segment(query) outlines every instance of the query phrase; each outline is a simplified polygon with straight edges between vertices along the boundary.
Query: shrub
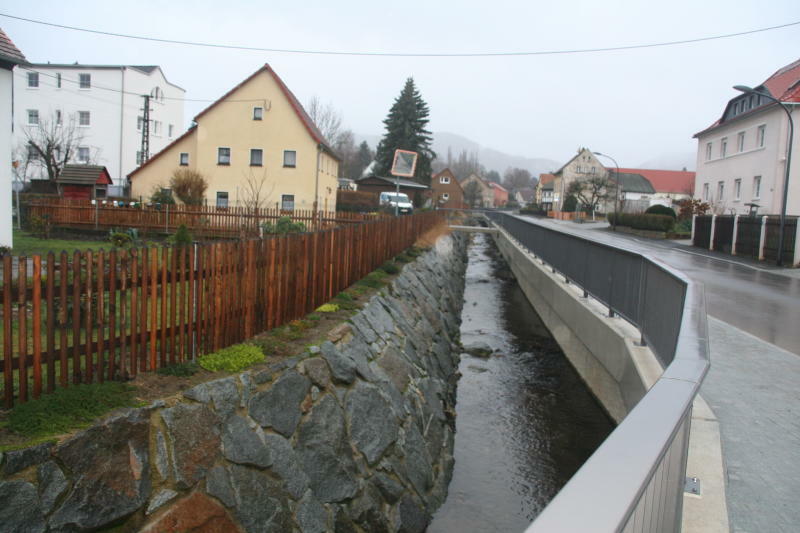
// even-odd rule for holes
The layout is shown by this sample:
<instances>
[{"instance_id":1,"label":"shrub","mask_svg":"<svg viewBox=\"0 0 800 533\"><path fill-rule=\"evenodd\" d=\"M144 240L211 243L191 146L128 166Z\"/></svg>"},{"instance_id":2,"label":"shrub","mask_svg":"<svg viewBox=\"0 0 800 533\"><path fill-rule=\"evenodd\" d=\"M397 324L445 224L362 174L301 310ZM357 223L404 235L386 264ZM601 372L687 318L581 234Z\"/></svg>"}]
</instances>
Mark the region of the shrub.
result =
<instances>
[{"instance_id":1,"label":"shrub","mask_svg":"<svg viewBox=\"0 0 800 533\"><path fill-rule=\"evenodd\" d=\"M123 248L127 247L131 245L133 241L132 237L128 233L118 232L112 232L109 236L109 240L115 248Z\"/></svg>"},{"instance_id":2,"label":"shrub","mask_svg":"<svg viewBox=\"0 0 800 533\"><path fill-rule=\"evenodd\" d=\"M381 265L380 269L388 274L395 274L399 273L400 269L393 261L386 261Z\"/></svg>"},{"instance_id":3,"label":"shrub","mask_svg":"<svg viewBox=\"0 0 800 533\"><path fill-rule=\"evenodd\" d=\"M262 224L263 231L266 233L276 234L299 233L307 231L304 223L300 222L293 222L290 217L283 216L279 218L275 224L268 222Z\"/></svg>"},{"instance_id":4,"label":"shrub","mask_svg":"<svg viewBox=\"0 0 800 533\"><path fill-rule=\"evenodd\" d=\"M181 223L177 229L175 234L169 237L169 241L176 246L184 246L191 245L193 241L193 238L186 225Z\"/></svg>"},{"instance_id":5,"label":"shrub","mask_svg":"<svg viewBox=\"0 0 800 533\"><path fill-rule=\"evenodd\" d=\"M264 360L264 354L260 348L251 344L239 344L199 357L199 365L205 369L214 372L221 370L232 372L236 372L244 369L253 364L260 362Z\"/></svg>"},{"instance_id":6,"label":"shrub","mask_svg":"<svg viewBox=\"0 0 800 533\"><path fill-rule=\"evenodd\" d=\"M377 194L363 191L352 191L339 189L337 192L337 211L350 212L370 212L375 211L378 206Z\"/></svg>"},{"instance_id":7,"label":"shrub","mask_svg":"<svg viewBox=\"0 0 800 533\"><path fill-rule=\"evenodd\" d=\"M530 205L520 209L519 212L520 214L547 217L547 211L535 205Z\"/></svg>"},{"instance_id":8,"label":"shrub","mask_svg":"<svg viewBox=\"0 0 800 533\"><path fill-rule=\"evenodd\" d=\"M185 204L197 206L203 204L208 184L202 174L195 170L189 169L177 169L170 180L170 186L175 196Z\"/></svg>"},{"instance_id":9,"label":"shrub","mask_svg":"<svg viewBox=\"0 0 800 533\"><path fill-rule=\"evenodd\" d=\"M679 217L681 220L686 219L691 219L693 215L705 215L711 208L709 204L699 199L686 199L679 202Z\"/></svg>"},{"instance_id":10,"label":"shrub","mask_svg":"<svg viewBox=\"0 0 800 533\"><path fill-rule=\"evenodd\" d=\"M315 312L328 313L330 313L335 312L339 310L339 306L337 304L327 303L326 303L316 309Z\"/></svg>"},{"instance_id":11,"label":"shrub","mask_svg":"<svg viewBox=\"0 0 800 533\"><path fill-rule=\"evenodd\" d=\"M36 215L30 216L29 223L30 231L38 237L45 239L49 239L52 228L51 216L46 214L41 216Z\"/></svg>"},{"instance_id":12,"label":"shrub","mask_svg":"<svg viewBox=\"0 0 800 533\"><path fill-rule=\"evenodd\" d=\"M666 232L671 230L676 220L666 215L641 214L621 213L610 213L606 216L611 224L630 227L636 229L659 231Z\"/></svg>"},{"instance_id":13,"label":"shrub","mask_svg":"<svg viewBox=\"0 0 800 533\"><path fill-rule=\"evenodd\" d=\"M674 219L676 219L677 215L673 209L669 207L658 204L656 204L649 207L645 212L645 214L663 215L670 216Z\"/></svg>"},{"instance_id":14,"label":"shrub","mask_svg":"<svg viewBox=\"0 0 800 533\"><path fill-rule=\"evenodd\" d=\"M160 185L155 185L151 192L150 199L151 203L157 204L174 205L175 201L170 190Z\"/></svg>"},{"instance_id":15,"label":"shrub","mask_svg":"<svg viewBox=\"0 0 800 533\"><path fill-rule=\"evenodd\" d=\"M200 368L196 362L191 361L183 363L175 364L160 368L157 371L158 374L178 377L186 377L194 375Z\"/></svg>"},{"instance_id":16,"label":"shrub","mask_svg":"<svg viewBox=\"0 0 800 533\"><path fill-rule=\"evenodd\" d=\"M402 263L408 263L413 261L414 259L409 255L405 252L400 253L396 258L395 256L395 261Z\"/></svg>"}]
</instances>

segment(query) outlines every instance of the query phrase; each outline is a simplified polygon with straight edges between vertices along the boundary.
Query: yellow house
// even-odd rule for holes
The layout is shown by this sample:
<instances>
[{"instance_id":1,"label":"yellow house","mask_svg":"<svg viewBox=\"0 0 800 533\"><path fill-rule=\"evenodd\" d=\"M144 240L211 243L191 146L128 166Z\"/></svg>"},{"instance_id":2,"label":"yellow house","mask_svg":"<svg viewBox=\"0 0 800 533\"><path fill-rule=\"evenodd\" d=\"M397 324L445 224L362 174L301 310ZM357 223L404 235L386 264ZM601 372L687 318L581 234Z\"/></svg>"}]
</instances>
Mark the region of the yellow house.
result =
<instances>
[{"instance_id":1,"label":"yellow house","mask_svg":"<svg viewBox=\"0 0 800 533\"><path fill-rule=\"evenodd\" d=\"M228 207L238 206L308 210L316 208L327 211L335 210L339 159L297 99L269 65L265 65L195 117L194 123L189 130L128 175L132 197L148 199L158 188L169 188L170 179L178 169L189 169L199 172L207 182L206 203L211 206Z\"/></svg>"}]
</instances>

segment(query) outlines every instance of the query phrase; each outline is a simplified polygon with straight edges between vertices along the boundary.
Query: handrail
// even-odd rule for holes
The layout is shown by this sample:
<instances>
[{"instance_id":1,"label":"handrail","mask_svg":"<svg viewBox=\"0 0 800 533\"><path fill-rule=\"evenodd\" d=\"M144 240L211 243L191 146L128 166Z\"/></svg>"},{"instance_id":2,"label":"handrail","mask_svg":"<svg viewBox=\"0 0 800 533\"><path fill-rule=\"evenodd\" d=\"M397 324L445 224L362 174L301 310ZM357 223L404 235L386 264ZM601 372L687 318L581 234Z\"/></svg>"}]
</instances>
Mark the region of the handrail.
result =
<instances>
[{"instance_id":1,"label":"handrail","mask_svg":"<svg viewBox=\"0 0 800 533\"><path fill-rule=\"evenodd\" d=\"M661 377L528 528L525 533L605 531L645 532L658 531L679 531L681 527L682 503L692 405L709 367L709 355L704 288L652 257L544 227L527 220L501 213L487 213L488 217L534 254L613 311L623 316L640 330L642 337L665 367Z\"/></svg>"}]
</instances>

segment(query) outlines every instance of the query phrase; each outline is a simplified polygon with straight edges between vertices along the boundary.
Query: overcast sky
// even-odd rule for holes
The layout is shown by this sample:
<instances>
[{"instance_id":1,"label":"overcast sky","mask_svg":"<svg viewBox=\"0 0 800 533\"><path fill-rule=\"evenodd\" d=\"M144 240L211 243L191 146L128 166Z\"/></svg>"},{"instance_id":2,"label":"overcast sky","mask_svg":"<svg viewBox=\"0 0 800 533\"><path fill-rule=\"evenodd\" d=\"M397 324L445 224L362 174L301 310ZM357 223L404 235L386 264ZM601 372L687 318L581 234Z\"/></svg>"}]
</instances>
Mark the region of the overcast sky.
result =
<instances>
[{"instance_id":1,"label":"overcast sky","mask_svg":"<svg viewBox=\"0 0 800 533\"><path fill-rule=\"evenodd\" d=\"M430 129L460 134L485 146L517 155L567 161L581 145L613 155L621 166L636 166L645 161L697 152L693 134L717 120L736 83L756 86L776 70L800 57L800 26L715 41L658 48L585 54L517 57L457 58L350 57L220 50L128 40L47 27L0 17L0 26L32 62L160 65L169 80L187 90L187 99L216 99L268 61L304 104L313 94L336 105L347 127L360 135L381 134L382 122L408 76L413 76L431 111ZM329 1L163 0L150 2L3 0L0 13L93 29L171 39L290 49L379 52L446 53L557 50L632 45L720 35L800 21L800 3L796 0L673 0L669 2L623 1L420 1L384 2ZM208 104L186 103L186 123Z\"/></svg>"}]
</instances>

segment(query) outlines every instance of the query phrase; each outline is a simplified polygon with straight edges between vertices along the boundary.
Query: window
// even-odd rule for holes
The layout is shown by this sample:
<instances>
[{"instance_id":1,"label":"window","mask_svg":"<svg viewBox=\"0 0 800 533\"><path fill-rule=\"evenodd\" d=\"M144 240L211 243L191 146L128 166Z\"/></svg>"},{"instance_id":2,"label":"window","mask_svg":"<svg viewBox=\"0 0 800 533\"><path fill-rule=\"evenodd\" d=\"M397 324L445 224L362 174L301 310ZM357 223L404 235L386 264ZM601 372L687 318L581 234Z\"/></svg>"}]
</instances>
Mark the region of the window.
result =
<instances>
[{"instance_id":1,"label":"window","mask_svg":"<svg viewBox=\"0 0 800 533\"><path fill-rule=\"evenodd\" d=\"M441 196L444 201L448 201L449 199L449 193L443 193Z\"/></svg>"},{"instance_id":2,"label":"window","mask_svg":"<svg viewBox=\"0 0 800 533\"><path fill-rule=\"evenodd\" d=\"M735 179L734 184L734 200L738 202L741 198L741 179Z\"/></svg>"},{"instance_id":3,"label":"window","mask_svg":"<svg viewBox=\"0 0 800 533\"><path fill-rule=\"evenodd\" d=\"M153 134L156 135L161 135L162 131L162 125L161 121L153 121Z\"/></svg>"},{"instance_id":4,"label":"window","mask_svg":"<svg viewBox=\"0 0 800 533\"><path fill-rule=\"evenodd\" d=\"M591 174L596 174L596 168L597 167L593 166L591 168Z\"/></svg>"},{"instance_id":5,"label":"window","mask_svg":"<svg viewBox=\"0 0 800 533\"><path fill-rule=\"evenodd\" d=\"M737 138L737 148L740 153L744 151L745 139L745 132L739 132Z\"/></svg>"},{"instance_id":6,"label":"window","mask_svg":"<svg viewBox=\"0 0 800 533\"><path fill-rule=\"evenodd\" d=\"M766 125L761 125L758 127L757 134L757 143L758 147L764 147L765 145L765 133Z\"/></svg>"},{"instance_id":7,"label":"window","mask_svg":"<svg viewBox=\"0 0 800 533\"><path fill-rule=\"evenodd\" d=\"M228 192L218 191L216 195L216 207L221 208L227 208L229 205L229 201Z\"/></svg>"},{"instance_id":8,"label":"window","mask_svg":"<svg viewBox=\"0 0 800 533\"><path fill-rule=\"evenodd\" d=\"M28 161L35 161L39 159L39 153L38 151L33 144L29 143L27 146L27 157Z\"/></svg>"},{"instance_id":9,"label":"window","mask_svg":"<svg viewBox=\"0 0 800 533\"><path fill-rule=\"evenodd\" d=\"M163 102L164 96L163 91L159 88L161 87L154 87L151 91L150 95L153 100L159 102Z\"/></svg>"},{"instance_id":10,"label":"window","mask_svg":"<svg viewBox=\"0 0 800 533\"><path fill-rule=\"evenodd\" d=\"M143 155L142 151L137 151L136 154L136 163L137 165L141 165L143 162Z\"/></svg>"},{"instance_id":11,"label":"window","mask_svg":"<svg viewBox=\"0 0 800 533\"><path fill-rule=\"evenodd\" d=\"M82 89L90 89L91 87L91 74L86 73L83 73L79 74L79 88Z\"/></svg>"},{"instance_id":12,"label":"window","mask_svg":"<svg viewBox=\"0 0 800 533\"><path fill-rule=\"evenodd\" d=\"M582 171L582 167L579 165L576 166L576 171L577 173L581 173Z\"/></svg>"},{"instance_id":13,"label":"window","mask_svg":"<svg viewBox=\"0 0 800 533\"><path fill-rule=\"evenodd\" d=\"M62 85L61 86L62 81L62 77L61 73L56 73L56 87L60 89Z\"/></svg>"},{"instance_id":14,"label":"window","mask_svg":"<svg viewBox=\"0 0 800 533\"><path fill-rule=\"evenodd\" d=\"M27 72L27 84L28 88L39 88L39 72Z\"/></svg>"},{"instance_id":15,"label":"window","mask_svg":"<svg viewBox=\"0 0 800 533\"><path fill-rule=\"evenodd\" d=\"M290 167L292 168L296 167L296 151L292 150L284 150L283 167Z\"/></svg>"},{"instance_id":16,"label":"window","mask_svg":"<svg viewBox=\"0 0 800 533\"><path fill-rule=\"evenodd\" d=\"M38 110L34 110L29 109L27 112L28 121L28 125L38 125L39 123L39 114Z\"/></svg>"},{"instance_id":17,"label":"window","mask_svg":"<svg viewBox=\"0 0 800 533\"><path fill-rule=\"evenodd\" d=\"M710 200L709 195L709 184L707 183L706 182L703 186L703 191L702 198L705 200Z\"/></svg>"},{"instance_id":18,"label":"window","mask_svg":"<svg viewBox=\"0 0 800 533\"><path fill-rule=\"evenodd\" d=\"M174 131L174 126L173 124L169 124L168 127L168 137L171 138L173 137Z\"/></svg>"},{"instance_id":19,"label":"window","mask_svg":"<svg viewBox=\"0 0 800 533\"><path fill-rule=\"evenodd\" d=\"M218 165L230 165L231 157L231 153L230 148L224 147L219 147L218 150Z\"/></svg>"},{"instance_id":20,"label":"window","mask_svg":"<svg viewBox=\"0 0 800 533\"><path fill-rule=\"evenodd\" d=\"M90 124L90 112L88 111L80 111L78 112L79 118L79 126L89 126Z\"/></svg>"},{"instance_id":21,"label":"window","mask_svg":"<svg viewBox=\"0 0 800 533\"><path fill-rule=\"evenodd\" d=\"M755 176L753 179L753 199L759 199L760 197L761 180L761 176Z\"/></svg>"},{"instance_id":22,"label":"window","mask_svg":"<svg viewBox=\"0 0 800 533\"><path fill-rule=\"evenodd\" d=\"M718 182L717 199L718 201L722 201L724 198L724 183L725 182L722 181Z\"/></svg>"},{"instance_id":23,"label":"window","mask_svg":"<svg viewBox=\"0 0 800 533\"><path fill-rule=\"evenodd\" d=\"M720 157L722 158L726 157L727 149L727 138L725 137L721 139L720 153Z\"/></svg>"},{"instance_id":24,"label":"window","mask_svg":"<svg viewBox=\"0 0 800 533\"><path fill-rule=\"evenodd\" d=\"M143 128L143 126L144 120L142 116L138 116L137 119L137 131L141 131Z\"/></svg>"},{"instance_id":25,"label":"window","mask_svg":"<svg viewBox=\"0 0 800 533\"><path fill-rule=\"evenodd\" d=\"M182 166L188 166L189 162L189 154L187 153L180 153L179 160L179 164Z\"/></svg>"},{"instance_id":26,"label":"window","mask_svg":"<svg viewBox=\"0 0 800 533\"><path fill-rule=\"evenodd\" d=\"M55 112L56 124L58 126L62 125L63 121L62 115L62 111L58 108Z\"/></svg>"},{"instance_id":27,"label":"window","mask_svg":"<svg viewBox=\"0 0 800 533\"><path fill-rule=\"evenodd\" d=\"M294 195L282 195L281 200L281 209L285 211L294 211Z\"/></svg>"},{"instance_id":28,"label":"window","mask_svg":"<svg viewBox=\"0 0 800 533\"><path fill-rule=\"evenodd\" d=\"M712 144L710 141L706 146L706 161L711 160L712 156Z\"/></svg>"},{"instance_id":29,"label":"window","mask_svg":"<svg viewBox=\"0 0 800 533\"><path fill-rule=\"evenodd\" d=\"M440 179L440 184L448 184L450 183L450 179L449 176L441 176Z\"/></svg>"},{"instance_id":30,"label":"window","mask_svg":"<svg viewBox=\"0 0 800 533\"><path fill-rule=\"evenodd\" d=\"M253 110L253 120L262 120L263 118L263 107L254 107Z\"/></svg>"},{"instance_id":31,"label":"window","mask_svg":"<svg viewBox=\"0 0 800 533\"><path fill-rule=\"evenodd\" d=\"M105 187L96 187L95 190L95 198L106 198L107 196L106 192L107 192Z\"/></svg>"},{"instance_id":32,"label":"window","mask_svg":"<svg viewBox=\"0 0 800 533\"><path fill-rule=\"evenodd\" d=\"M90 154L89 149L88 147L79 147L78 150L77 161L83 163L88 163L89 161Z\"/></svg>"},{"instance_id":33,"label":"window","mask_svg":"<svg viewBox=\"0 0 800 533\"><path fill-rule=\"evenodd\" d=\"M250 149L250 166L262 166L263 156L263 149Z\"/></svg>"}]
</instances>

